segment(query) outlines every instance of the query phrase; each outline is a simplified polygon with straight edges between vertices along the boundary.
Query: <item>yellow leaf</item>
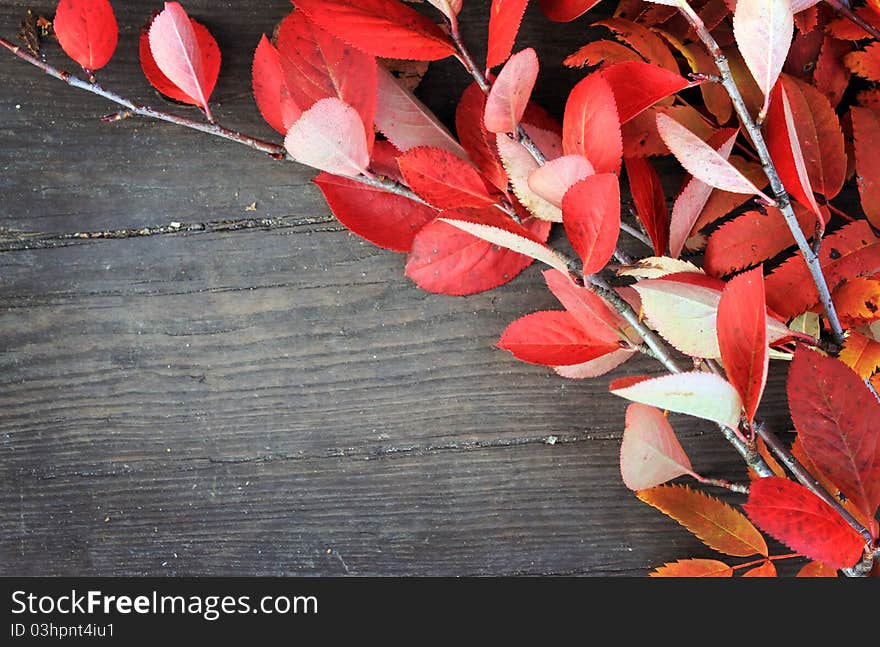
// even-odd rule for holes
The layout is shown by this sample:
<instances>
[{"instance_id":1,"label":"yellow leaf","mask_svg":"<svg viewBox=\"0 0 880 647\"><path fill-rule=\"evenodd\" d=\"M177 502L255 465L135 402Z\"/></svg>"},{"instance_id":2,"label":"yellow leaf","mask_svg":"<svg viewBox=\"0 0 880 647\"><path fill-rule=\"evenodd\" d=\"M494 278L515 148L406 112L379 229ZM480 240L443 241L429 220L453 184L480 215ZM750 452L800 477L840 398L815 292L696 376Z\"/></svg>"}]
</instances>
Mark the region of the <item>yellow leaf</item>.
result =
<instances>
[{"instance_id":1,"label":"yellow leaf","mask_svg":"<svg viewBox=\"0 0 880 647\"><path fill-rule=\"evenodd\" d=\"M841 318L849 319L872 320L880 318L880 280L858 277L849 280L834 291L832 299Z\"/></svg>"},{"instance_id":2,"label":"yellow leaf","mask_svg":"<svg viewBox=\"0 0 880 647\"><path fill-rule=\"evenodd\" d=\"M844 342L844 346L838 358L853 369L863 380L871 377L880 365L880 343L851 330Z\"/></svg>"}]
</instances>

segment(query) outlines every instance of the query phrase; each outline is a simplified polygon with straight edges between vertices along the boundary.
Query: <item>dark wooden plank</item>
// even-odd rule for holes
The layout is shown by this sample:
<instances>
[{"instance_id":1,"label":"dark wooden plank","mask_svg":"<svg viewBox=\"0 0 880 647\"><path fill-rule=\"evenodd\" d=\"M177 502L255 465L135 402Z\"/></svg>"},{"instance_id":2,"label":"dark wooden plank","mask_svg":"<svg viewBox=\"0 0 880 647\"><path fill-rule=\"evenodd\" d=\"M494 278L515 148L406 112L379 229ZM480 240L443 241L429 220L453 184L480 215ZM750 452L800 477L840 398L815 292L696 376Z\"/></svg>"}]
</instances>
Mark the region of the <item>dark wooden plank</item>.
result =
<instances>
[{"instance_id":1,"label":"dark wooden plank","mask_svg":"<svg viewBox=\"0 0 880 647\"><path fill-rule=\"evenodd\" d=\"M639 574L665 560L710 553L674 523L637 502L620 483L616 464L625 404L607 394L607 380L565 382L548 371L516 362L492 346L508 321L532 310L556 307L534 267L503 290L464 299L424 294L402 276L403 257L378 250L340 230L308 183L311 172L170 127L131 121L109 126L93 120L107 105L37 74L8 56L0 56L0 177L3 236L0 275L0 574L498 574L531 573ZM224 73L217 91L218 113L227 123L267 136L246 92L251 44L287 10L287 3L250 3L252 11L201 1L186 5L213 28L224 49ZM549 28L532 7L522 43L538 46L548 56L538 96L557 113L575 74L557 70L558 60L586 39L583 22ZM103 78L109 87L134 88L138 99L156 101L140 79L133 51L137 30L148 10L136 2L115 2L124 31L118 56ZM714 476L741 478L738 460L710 426L675 419L695 463ZM465 81L451 63L440 63L427 76L423 96L447 119ZM85 240L58 237L63 233L142 227L150 234L125 239ZM781 374L773 374L766 412L772 425L786 424ZM476 42L486 25L478 3L469 3L464 30ZM22 5L0 0L0 30L14 32ZM658 371L657 365L641 359L624 368L627 373ZM190 224L175 232L166 227L173 220Z\"/></svg>"}]
</instances>

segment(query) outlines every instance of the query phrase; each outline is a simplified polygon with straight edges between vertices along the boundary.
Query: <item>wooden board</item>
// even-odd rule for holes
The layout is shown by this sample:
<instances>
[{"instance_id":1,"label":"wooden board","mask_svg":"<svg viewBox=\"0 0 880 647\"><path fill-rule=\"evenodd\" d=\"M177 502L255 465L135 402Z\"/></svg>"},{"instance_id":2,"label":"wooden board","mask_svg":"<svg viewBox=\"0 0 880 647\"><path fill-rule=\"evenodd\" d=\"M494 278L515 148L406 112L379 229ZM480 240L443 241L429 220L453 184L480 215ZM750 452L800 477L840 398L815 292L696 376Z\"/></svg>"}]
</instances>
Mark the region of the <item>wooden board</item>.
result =
<instances>
[{"instance_id":1,"label":"wooden board","mask_svg":"<svg viewBox=\"0 0 880 647\"><path fill-rule=\"evenodd\" d=\"M616 466L625 404L607 393L607 380L566 382L545 369L520 364L492 346L507 323L526 312L556 307L535 266L504 289L464 299L424 294L403 276L403 258L351 237L331 218L306 169L171 126L132 119L105 125L96 118L113 110L106 102L52 80L4 53L0 58L0 525L0 575L546 574L639 575L667 560L712 554L673 522L637 501L621 484ZM248 91L251 50L289 8L289 2L218 4L200 0L185 5L214 31L224 53L223 74L214 96L215 114L224 124L270 138ZM578 73L560 69L560 60L591 36L584 22L552 27L530 7L520 44L538 47L544 67L537 98L557 114ZM150 11L145 2L114 2L122 29L117 57L101 75L102 83L143 102L161 104L141 76L136 57L137 32ZM738 457L707 425L676 420L695 465L712 476L742 478ZM449 61L433 65L421 93L447 122L466 77ZM765 414L772 425L785 426L783 375L772 376ZM486 7L467 2L463 31L472 42L481 42ZM23 4L0 0L0 34L15 35ZM658 366L642 359L625 367L627 372L657 372ZM56 47L48 47L50 61L64 61Z\"/></svg>"}]
</instances>

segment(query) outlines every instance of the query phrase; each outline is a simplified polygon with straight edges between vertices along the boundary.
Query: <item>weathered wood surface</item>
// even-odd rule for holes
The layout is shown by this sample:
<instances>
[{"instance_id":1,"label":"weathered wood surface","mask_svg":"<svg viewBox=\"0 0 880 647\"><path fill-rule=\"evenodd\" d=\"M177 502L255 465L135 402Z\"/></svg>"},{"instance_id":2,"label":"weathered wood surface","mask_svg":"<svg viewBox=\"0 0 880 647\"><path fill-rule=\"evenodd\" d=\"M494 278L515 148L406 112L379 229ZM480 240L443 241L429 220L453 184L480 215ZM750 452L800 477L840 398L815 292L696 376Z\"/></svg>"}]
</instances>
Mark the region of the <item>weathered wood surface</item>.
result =
<instances>
[{"instance_id":1,"label":"weathered wood surface","mask_svg":"<svg viewBox=\"0 0 880 647\"><path fill-rule=\"evenodd\" d=\"M575 383L518 362L492 346L506 323L528 311L556 307L534 267L502 290L463 299L424 294L403 276L403 259L350 236L332 219L305 169L169 125L130 120L108 125L95 118L113 110L106 102L63 85L3 53L0 58L0 515L0 575L253 574L640 574L666 560L711 554L672 521L641 504L621 485L616 465L625 404L607 393L607 379ZM251 48L289 8L287 1L223 3L189 0L186 7L213 30L224 52L223 72L215 96L215 116L228 125L270 138L248 93ZM591 36L585 21L551 26L531 7L519 43L539 48L544 70L537 97L557 114L577 73L560 69L560 60ZM157 3L115 1L122 32L116 58L100 76L104 84L144 102L161 103L142 80L136 57L137 30ZM679 427L696 466L715 476L741 477L738 459L709 426L690 423ZM447 122L466 79L451 61L433 66L420 93ZM772 376L765 414L773 425L786 424L781 375ZM485 32L485 2L466 2L465 33L476 44ZM26 3L1 0L0 33L14 36ZM72 232L149 228L145 235L122 239L69 239ZM643 360L626 366L628 372L659 370ZM183 232L166 233L171 221L184 223Z\"/></svg>"}]
</instances>

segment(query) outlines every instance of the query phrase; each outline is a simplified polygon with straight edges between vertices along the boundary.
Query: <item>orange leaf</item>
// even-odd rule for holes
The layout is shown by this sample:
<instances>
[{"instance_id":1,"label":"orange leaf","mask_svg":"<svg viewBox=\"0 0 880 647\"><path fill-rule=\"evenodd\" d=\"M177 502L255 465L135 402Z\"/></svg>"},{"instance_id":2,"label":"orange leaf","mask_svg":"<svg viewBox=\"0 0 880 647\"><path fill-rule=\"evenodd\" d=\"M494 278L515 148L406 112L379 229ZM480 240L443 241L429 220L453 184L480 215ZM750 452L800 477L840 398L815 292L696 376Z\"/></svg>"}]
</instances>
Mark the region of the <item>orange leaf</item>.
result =
<instances>
[{"instance_id":1,"label":"orange leaf","mask_svg":"<svg viewBox=\"0 0 880 647\"><path fill-rule=\"evenodd\" d=\"M836 289L833 294L833 301L840 316L844 318L870 321L880 318L880 280L856 277Z\"/></svg>"},{"instance_id":2,"label":"orange leaf","mask_svg":"<svg viewBox=\"0 0 880 647\"><path fill-rule=\"evenodd\" d=\"M843 349L839 355L839 359L855 371L863 380L871 377L880 366L880 343L854 331L850 331L844 343Z\"/></svg>"},{"instance_id":3,"label":"orange leaf","mask_svg":"<svg viewBox=\"0 0 880 647\"><path fill-rule=\"evenodd\" d=\"M762 564L743 573L742 577L777 577L777 571L772 561L766 560Z\"/></svg>"},{"instance_id":4,"label":"orange leaf","mask_svg":"<svg viewBox=\"0 0 880 647\"><path fill-rule=\"evenodd\" d=\"M816 577L829 578L837 578L837 570L830 566L821 562L811 561L801 568L796 577L807 577L812 578Z\"/></svg>"},{"instance_id":5,"label":"orange leaf","mask_svg":"<svg viewBox=\"0 0 880 647\"><path fill-rule=\"evenodd\" d=\"M735 556L768 555L768 549L764 538L751 522L740 512L720 500L685 486L664 485L636 493L639 499L653 506L677 521L704 542L707 546L725 554Z\"/></svg>"},{"instance_id":6,"label":"orange leaf","mask_svg":"<svg viewBox=\"0 0 880 647\"><path fill-rule=\"evenodd\" d=\"M731 567L717 560L703 559L688 559L664 564L650 573L650 577L733 577L733 571Z\"/></svg>"}]
</instances>

